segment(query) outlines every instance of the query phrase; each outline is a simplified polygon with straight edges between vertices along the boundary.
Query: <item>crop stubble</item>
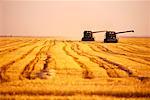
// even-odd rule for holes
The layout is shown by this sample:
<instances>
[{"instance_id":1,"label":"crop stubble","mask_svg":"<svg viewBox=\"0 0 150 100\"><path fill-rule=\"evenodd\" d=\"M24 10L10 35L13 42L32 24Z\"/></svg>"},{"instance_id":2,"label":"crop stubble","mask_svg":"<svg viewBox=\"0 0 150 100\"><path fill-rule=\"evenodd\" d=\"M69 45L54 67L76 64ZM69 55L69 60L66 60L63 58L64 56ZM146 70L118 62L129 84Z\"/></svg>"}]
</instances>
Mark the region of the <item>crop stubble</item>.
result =
<instances>
[{"instance_id":1,"label":"crop stubble","mask_svg":"<svg viewBox=\"0 0 150 100\"><path fill-rule=\"evenodd\" d=\"M0 82L1 80L0 90L1 98L17 98L22 97L31 98L35 98L39 97L44 98L52 96L56 99L60 98L65 99L63 98L67 97L71 99L79 97L84 99L86 97L91 96L95 99L104 98L112 99L113 98L145 99L150 97L150 89L148 88L150 85L150 65L149 44L144 43L145 40L150 42L148 38L144 39L132 38L134 39L129 39L129 44L127 41L128 39L123 39L120 43L114 44L106 44L99 42L87 42L52 40L48 38L21 38L0 38L0 54L1 55L0 62ZM6 46L3 45L6 44Z\"/></svg>"}]
</instances>

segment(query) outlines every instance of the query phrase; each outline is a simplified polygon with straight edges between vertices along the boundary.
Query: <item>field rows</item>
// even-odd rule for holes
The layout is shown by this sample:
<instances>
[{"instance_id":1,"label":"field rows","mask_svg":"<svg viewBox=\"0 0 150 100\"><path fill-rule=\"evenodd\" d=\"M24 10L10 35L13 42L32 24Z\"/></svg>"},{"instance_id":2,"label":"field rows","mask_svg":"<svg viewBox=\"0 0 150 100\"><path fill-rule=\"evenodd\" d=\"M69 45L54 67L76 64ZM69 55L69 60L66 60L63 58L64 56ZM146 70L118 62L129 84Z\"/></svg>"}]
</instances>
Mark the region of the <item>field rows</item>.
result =
<instances>
[{"instance_id":1,"label":"field rows","mask_svg":"<svg viewBox=\"0 0 150 100\"><path fill-rule=\"evenodd\" d=\"M70 98L71 99L77 99L77 97L84 99L90 99L90 95L94 99L100 99L98 98L109 99L119 99L123 98L134 99L150 99L150 88L149 90L150 82L150 46L150 42L149 38L142 39L135 38L123 39L118 43L114 44L112 43L106 44L99 42L86 42L58 40L53 40L49 38L1 38L0 41L0 82L1 80L0 89L1 99L8 98L18 98L20 97L31 98L31 99L39 97L44 98L51 96L55 99L61 98L62 99Z\"/></svg>"}]
</instances>

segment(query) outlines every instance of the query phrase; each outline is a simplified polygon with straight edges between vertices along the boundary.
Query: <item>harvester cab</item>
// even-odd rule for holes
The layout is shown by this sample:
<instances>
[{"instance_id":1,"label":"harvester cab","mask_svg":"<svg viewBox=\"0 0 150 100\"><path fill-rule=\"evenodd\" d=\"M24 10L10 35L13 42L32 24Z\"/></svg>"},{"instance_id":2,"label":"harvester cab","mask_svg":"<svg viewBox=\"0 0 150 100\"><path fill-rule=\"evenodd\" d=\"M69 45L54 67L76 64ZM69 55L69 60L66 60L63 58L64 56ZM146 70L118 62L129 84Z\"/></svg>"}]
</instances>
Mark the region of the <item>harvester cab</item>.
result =
<instances>
[{"instance_id":1,"label":"harvester cab","mask_svg":"<svg viewBox=\"0 0 150 100\"><path fill-rule=\"evenodd\" d=\"M93 33L105 32L107 31L96 31L94 32L90 31L84 31L82 41L95 41L94 36L93 38Z\"/></svg>"},{"instance_id":2,"label":"harvester cab","mask_svg":"<svg viewBox=\"0 0 150 100\"><path fill-rule=\"evenodd\" d=\"M106 31L105 36L104 43L111 43L109 42L117 43L118 41L117 36L116 38L116 33L113 31Z\"/></svg>"},{"instance_id":3,"label":"harvester cab","mask_svg":"<svg viewBox=\"0 0 150 100\"><path fill-rule=\"evenodd\" d=\"M84 37L83 35L82 41L94 41L94 39L92 31L84 31Z\"/></svg>"}]
</instances>

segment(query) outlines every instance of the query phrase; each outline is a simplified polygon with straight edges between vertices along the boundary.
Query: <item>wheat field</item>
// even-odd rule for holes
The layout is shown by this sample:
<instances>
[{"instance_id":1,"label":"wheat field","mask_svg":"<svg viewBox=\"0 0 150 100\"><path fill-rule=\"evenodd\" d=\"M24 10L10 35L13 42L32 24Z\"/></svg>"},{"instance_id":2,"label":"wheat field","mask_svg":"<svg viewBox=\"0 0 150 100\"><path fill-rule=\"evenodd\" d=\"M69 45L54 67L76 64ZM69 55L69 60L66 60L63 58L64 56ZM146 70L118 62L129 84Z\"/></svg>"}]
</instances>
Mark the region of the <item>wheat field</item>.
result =
<instances>
[{"instance_id":1,"label":"wheat field","mask_svg":"<svg viewBox=\"0 0 150 100\"><path fill-rule=\"evenodd\" d=\"M150 38L120 38L119 43L105 43L96 41L94 42L87 42L64 40L57 40L50 38L38 38L16 37L1 37L0 40L0 99L19 99L17 100L26 99L61 99L65 100L67 99L80 100L78 99L87 100L114 100L126 100L124 99L133 100L150 100Z\"/></svg>"}]
</instances>

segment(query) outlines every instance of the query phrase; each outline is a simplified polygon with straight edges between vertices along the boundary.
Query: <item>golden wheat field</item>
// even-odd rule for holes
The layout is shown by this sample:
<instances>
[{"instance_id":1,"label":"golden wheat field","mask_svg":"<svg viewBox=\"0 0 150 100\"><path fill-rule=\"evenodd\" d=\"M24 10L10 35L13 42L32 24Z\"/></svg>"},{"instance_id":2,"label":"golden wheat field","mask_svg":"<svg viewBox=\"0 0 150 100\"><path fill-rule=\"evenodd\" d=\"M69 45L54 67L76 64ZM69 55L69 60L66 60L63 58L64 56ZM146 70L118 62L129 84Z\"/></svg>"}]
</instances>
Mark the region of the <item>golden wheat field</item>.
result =
<instances>
[{"instance_id":1,"label":"golden wheat field","mask_svg":"<svg viewBox=\"0 0 150 100\"><path fill-rule=\"evenodd\" d=\"M120 38L119 43L104 43L95 41L95 42L68 41L62 40L55 40L51 38L38 38L8 37L4 38L0 38L0 95L0 99L19 99L17 100L26 99L62 99L64 100L69 99L80 100L78 99L87 100L114 100L122 100L126 99L131 100L150 100L150 38Z\"/></svg>"}]
</instances>

